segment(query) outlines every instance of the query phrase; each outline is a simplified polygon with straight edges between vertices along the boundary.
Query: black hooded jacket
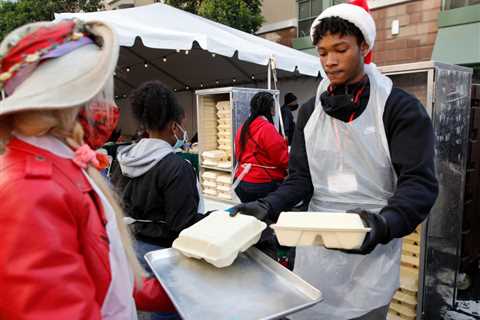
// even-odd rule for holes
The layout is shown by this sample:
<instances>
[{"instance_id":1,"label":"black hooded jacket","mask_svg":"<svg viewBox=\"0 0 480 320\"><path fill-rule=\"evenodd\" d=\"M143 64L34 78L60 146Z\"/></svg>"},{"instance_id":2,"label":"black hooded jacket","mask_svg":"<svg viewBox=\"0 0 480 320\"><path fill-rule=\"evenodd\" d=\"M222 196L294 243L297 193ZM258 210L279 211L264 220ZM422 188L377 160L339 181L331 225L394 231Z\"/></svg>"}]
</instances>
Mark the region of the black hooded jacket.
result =
<instances>
[{"instance_id":1,"label":"black hooded jacket","mask_svg":"<svg viewBox=\"0 0 480 320\"><path fill-rule=\"evenodd\" d=\"M199 221L204 215L198 213L199 197L196 174L191 164L171 151L171 147L167 143L157 139L143 139L136 144L119 151L118 160L122 167L116 170L112 181L121 195L126 214L134 219L151 220L155 222L137 222L132 225L133 233L137 239L164 247L170 247L181 231Z\"/></svg>"}]
</instances>

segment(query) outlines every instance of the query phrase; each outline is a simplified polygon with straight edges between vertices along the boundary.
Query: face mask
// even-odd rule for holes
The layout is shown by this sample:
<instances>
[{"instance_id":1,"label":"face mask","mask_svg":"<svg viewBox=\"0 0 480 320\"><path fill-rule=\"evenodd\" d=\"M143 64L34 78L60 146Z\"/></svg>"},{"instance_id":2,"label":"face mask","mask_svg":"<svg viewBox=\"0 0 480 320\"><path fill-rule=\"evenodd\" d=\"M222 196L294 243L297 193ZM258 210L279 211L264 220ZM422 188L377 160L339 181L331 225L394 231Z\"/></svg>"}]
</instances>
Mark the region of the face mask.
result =
<instances>
[{"instance_id":1,"label":"face mask","mask_svg":"<svg viewBox=\"0 0 480 320\"><path fill-rule=\"evenodd\" d=\"M295 105L290 105L289 108L291 111L296 111L298 109L299 105L297 104L293 104Z\"/></svg>"},{"instance_id":2,"label":"face mask","mask_svg":"<svg viewBox=\"0 0 480 320\"><path fill-rule=\"evenodd\" d=\"M112 103L108 103L104 101L93 101L88 106L81 109L79 113L78 119L84 131L84 140L92 149L96 150L105 144L111 136L116 127L117 126L120 114L118 107Z\"/></svg>"},{"instance_id":3,"label":"face mask","mask_svg":"<svg viewBox=\"0 0 480 320\"><path fill-rule=\"evenodd\" d=\"M320 99L322 103L322 106L326 114L338 119L344 119L343 121L347 121L345 119L349 119L358 109L359 104L361 96L365 90L367 83L368 85L367 79L369 78L364 77L361 82L357 83L355 89L350 94L345 88L345 92L341 94L330 94L328 90L321 94Z\"/></svg>"},{"instance_id":4,"label":"face mask","mask_svg":"<svg viewBox=\"0 0 480 320\"><path fill-rule=\"evenodd\" d=\"M178 149L183 147L188 140L188 135L186 130L182 128L179 124L177 124L178 128L183 132L183 139L179 139L174 133L175 139L176 137L176 142L173 147L174 149Z\"/></svg>"},{"instance_id":5,"label":"face mask","mask_svg":"<svg viewBox=\"0 0 480 320\"><path fill-rule=\"evenodd\" d=\"M336 118L348 118L355 110L356 106L353 95L348 94L338 95L330 95L326 92L323 92L320 97L322 104L324 110L327 114Z\"/></svg>"}]
</instances>

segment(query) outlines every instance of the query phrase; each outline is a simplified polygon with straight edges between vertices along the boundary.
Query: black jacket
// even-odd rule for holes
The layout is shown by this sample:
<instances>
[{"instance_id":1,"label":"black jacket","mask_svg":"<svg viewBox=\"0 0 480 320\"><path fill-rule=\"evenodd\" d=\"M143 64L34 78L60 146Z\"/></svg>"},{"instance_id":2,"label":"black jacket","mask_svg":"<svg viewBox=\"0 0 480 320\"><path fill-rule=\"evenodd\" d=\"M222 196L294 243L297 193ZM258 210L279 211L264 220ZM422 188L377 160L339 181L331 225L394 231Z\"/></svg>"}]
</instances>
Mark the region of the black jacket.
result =
<instances>
[{"instance_id":1,"label":"black jacket","mask_svg":"<svg viewBox=\"0 0 480 320\"><path fill-rule=\"evenodd\" d=\"M281 111L283 123L285 134L288 139L288 145L292 145L291 144L293 140L293 136L295 131L295 124L292 112L291 111L287 105L283 105L281 108Z\"/></svg>"},{"instance_id":2,"label":"black jacket","mask_svg":"<svg viewBox=\"0 0 480 320\"><path fill-rule=\"evenodd\" d=\"M434 163L434 135L431 121L425 109L417 99L401 89L393 88L391 93L387 100L383 116L383 120L393 165L398 177L397 187L387 206L381 210L381 214L385 217L390 228L391 238L399 238L409 234L425 219L432 207L438 194L438 184L435 176ZM311 198L313 191L305 145L304 128L315 108L315 96L306 103L300 109L290 154L289 163L289 177L276 191L264 199L272 208L273 222L280 212L293 206L306 197ZM355 117L360 117L368 102L369 88L362 95L360 100L361 105Z\"/></svg>"},{"instance_id":3,"label":"black jacket","mask_svg":"<svg viewBox=\"0 0 480 320\"><path fill-rule=\"evenodd\" d=\"M160 161L146 173L136 178L128 178L116 172L114 175L121 178L113 182L122 194L126 214L136 219L154 220L156 223L134 223L133 228L135 238L169 248L180 232L201 219L203 215L197 213L199 201L199 197L196 182L196 174L191 164L178 156L172 153Z\"/></svg>"}]
</instances>

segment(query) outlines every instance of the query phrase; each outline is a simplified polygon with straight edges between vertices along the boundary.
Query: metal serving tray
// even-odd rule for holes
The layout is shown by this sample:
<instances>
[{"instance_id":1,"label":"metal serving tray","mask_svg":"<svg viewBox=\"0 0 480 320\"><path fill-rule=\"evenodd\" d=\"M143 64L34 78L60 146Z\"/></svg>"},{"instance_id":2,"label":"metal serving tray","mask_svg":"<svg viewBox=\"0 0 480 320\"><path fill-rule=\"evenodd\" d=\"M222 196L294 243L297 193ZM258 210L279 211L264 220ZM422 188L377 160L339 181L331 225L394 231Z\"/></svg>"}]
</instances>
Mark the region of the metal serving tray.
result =
<instances>
[{"instance_id":1,"label":"metal serving tray","mask_svg":"<svg viewBox=\"0 0 480 320\"><path fill-rule=\"evenodd\" d=\"M312 306L322 300L321 292L255 248L252 248L241 254L231 266L219 269L201 260L187 258L173 248L149 252L145 256L146 260L168 294L183 319L188 320L206 319L211 320L265 320L276 319Z\"/></svg>"}]
</instances>

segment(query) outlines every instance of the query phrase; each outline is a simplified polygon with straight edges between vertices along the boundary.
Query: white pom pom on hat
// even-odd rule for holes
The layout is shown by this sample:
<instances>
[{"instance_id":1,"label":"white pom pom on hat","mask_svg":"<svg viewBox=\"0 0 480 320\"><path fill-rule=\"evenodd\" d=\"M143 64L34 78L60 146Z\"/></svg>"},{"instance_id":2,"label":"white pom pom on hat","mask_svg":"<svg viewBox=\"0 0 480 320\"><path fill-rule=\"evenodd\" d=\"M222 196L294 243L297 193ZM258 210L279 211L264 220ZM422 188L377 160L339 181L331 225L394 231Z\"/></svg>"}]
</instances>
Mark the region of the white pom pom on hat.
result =
<instances>
[{"instance_id":1,"label":"white pom pom on hat","mask_svg":"<svg viewBox=\"0 0 480 320\"><path fill-rule=\"evenodd\" d=\"M361 31L364 38L369 47L370 52L373 49L376 36L376 28L374 19L368 11L367 0L355 0L350 3L345 3L333 6L326 9L315 19L310 28L310 35L312 42L315 27L319 25L322 19L333 17L337 17L348 21L356 26Z\"/></svg>"}]
</instances>

